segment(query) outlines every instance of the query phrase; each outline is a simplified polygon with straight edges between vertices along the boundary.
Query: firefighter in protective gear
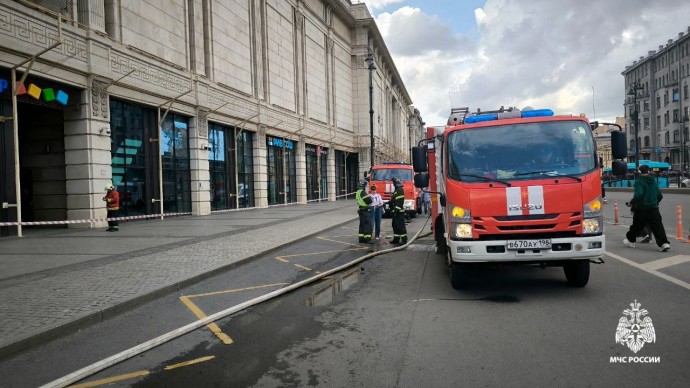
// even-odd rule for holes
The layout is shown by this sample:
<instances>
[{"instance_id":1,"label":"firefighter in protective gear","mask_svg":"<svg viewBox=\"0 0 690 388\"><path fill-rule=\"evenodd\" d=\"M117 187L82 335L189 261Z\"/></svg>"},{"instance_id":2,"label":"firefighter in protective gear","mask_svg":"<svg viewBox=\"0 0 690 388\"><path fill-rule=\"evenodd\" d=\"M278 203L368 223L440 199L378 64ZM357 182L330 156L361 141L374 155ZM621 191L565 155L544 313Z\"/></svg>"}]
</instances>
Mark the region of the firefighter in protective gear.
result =
<instances>
[{"instance_id":1,"label":"firefighter in protective gear","mask_svg":"<svg viewBox=\"0 0 690 388\"><path fill-rule=\"evenodd\" d=\"M107 214L108 219L115 218L119 216L119 194L112 183L105 184L105 189L107 193L102 199L106 202ZM114 232L119 231L119 224L117 220L110 221L109 219L108 224L108 229L105 231Z\"/></svg>"},{"instance_id":2,"label":"firefighter in protective gear","mask_svg":"<svg viewBox=\"0 0 690 388\"><path fill-rule=\"evenodd\" d=\"M403 186L402 182L395 176L392 181L396 190L391 194L391 198L389 202L389 208L392 213L392 219L393 237L392 244L407 244L407 235L405 221L405 212L403 207L405 198Z\"/></svg>"},{"instance_id":3,"label":"firefighter in protective gear","mask_svg":"<svg viewBox=\"0 0 690 388\"><path fill-rule=\"evenodd\" d=\"M370 209L370 204L372 203L372 199L366 191L367 180L362 178L359 182L358 189L355 196L356 202L358 206L359 224L359 231L358 235L360 243L367 243L371 241L372 235L372 229Z\"/></svg>"}]
</instances>

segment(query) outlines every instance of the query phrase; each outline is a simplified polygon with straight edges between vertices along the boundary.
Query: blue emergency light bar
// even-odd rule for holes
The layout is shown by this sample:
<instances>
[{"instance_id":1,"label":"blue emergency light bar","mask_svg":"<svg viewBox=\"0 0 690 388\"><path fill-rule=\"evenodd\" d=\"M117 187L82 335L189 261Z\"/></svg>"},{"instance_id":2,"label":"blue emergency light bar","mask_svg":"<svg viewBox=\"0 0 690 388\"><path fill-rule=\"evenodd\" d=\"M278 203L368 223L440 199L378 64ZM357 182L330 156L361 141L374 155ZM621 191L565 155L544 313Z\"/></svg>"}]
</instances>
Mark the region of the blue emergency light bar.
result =
<instances>
[{"instance_id":1,"label":"blue emergency light bar","mask_svg":"<svg viewBox=\"0 0 690 388\"><path fill-rule=\"evenodd\" d=\"M536 117L553 116L554 112L550 109L540 109L536 110L521 111L519 115L513 114L504 118L527 118ZM482 122L489 121L499 120L499 114L495 113L489 113L487 114L482 114L468 117L464 119L464 124L470 124Z\"/></svg>"}]
</instances>

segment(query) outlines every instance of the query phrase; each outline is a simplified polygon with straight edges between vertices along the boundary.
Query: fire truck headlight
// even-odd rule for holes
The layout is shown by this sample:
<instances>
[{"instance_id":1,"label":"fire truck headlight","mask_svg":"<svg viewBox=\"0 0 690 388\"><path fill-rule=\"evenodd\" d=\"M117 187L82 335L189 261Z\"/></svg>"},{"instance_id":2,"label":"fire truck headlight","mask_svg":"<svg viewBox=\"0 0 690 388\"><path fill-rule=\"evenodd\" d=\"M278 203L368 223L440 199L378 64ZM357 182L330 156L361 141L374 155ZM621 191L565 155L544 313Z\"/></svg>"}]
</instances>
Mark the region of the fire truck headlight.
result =
<instances>
[{"instance_id":1,"label":"fire truck headlight","mask_svg":"<svg viewBox=\"0 0 690 388\"><path fill-rule=\"evenodd\" d=\"M585 204L583 211L584 217L585 218L599 217L602 216L602 205L601 196Z\"/></svg>"},{"instance_id":2,"label":"fire truck headlight","mask_svg":"<svg viewBox=\"0 0 690 388\"><path fill-rule=\"evenodd\" d=\"M460 224L454 223L452 229L455 238L472 238L472 225L470 224Z\"/></svg>"},{"instance_id":3,"label":"fire truck headlight","mask_svg":"<svg viewBox=\"0 0 690 388\"><path fill-rule=\"evenodd\" d=\"M410 199L405 199L407 200L404 200L403 208L406 210L413 210L414 208L414 200Z\"/></svg>"},{"instance_id":4,"label":"fire truck headlight","mask_svg":"<svg viewBox=\"0 0 690 388\"><path fill-rule=\"evenodd\" d=\"M589 218L583 220L583 234L598 234L602 232L602 220L601 216L596 218Z\"/></svg>"}]
</instances>

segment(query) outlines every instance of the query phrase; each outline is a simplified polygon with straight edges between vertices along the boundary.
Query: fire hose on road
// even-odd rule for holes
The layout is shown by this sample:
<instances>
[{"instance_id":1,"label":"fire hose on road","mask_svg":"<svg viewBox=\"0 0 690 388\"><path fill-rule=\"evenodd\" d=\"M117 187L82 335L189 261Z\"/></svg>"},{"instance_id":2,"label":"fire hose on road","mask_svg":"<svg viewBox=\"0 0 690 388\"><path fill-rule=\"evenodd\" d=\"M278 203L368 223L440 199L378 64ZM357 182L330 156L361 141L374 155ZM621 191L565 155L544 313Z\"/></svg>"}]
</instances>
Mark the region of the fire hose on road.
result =
<instances>
[{"instance_id":1,"label":"fire hose on road","mask_svg":"<svg viewBox=\"0 0 690 388\"><path fill-rule=\"evenodd\" d=\"M65 387L112 366L156 347L213 322L263 302L273 299L322 279L333 274L347 269L373 257L405 249L418 239L429 236L432 232L422 233L432 215L429 215L424 224L419 230L406 244L392 248L376 251L357 258L350 262L288 286L247 301L181 327L90 365L46 384L41 388Z\"/></svg>"}]
</instances>

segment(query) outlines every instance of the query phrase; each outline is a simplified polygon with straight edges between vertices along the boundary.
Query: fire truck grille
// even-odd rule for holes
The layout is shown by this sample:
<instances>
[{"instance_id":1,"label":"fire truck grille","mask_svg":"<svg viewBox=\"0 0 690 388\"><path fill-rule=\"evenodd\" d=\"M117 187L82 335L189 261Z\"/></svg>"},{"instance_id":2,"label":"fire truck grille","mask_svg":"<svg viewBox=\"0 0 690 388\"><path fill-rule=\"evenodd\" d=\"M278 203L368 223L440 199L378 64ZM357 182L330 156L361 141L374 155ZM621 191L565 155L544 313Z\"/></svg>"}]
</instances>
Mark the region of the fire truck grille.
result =
<instances>
[{"instance_id":1,"label":"fire truck grille","mask_svg":"<svg viewBox=\"0 0 690 388\"><path fill-rule=\"evenodd\" d=\"M540 225L530 225L508 226L497 226L498 229L502 231L510 231L531 230L535 230L550 229L554 228L557 224L544 224Z\"/></svg>"},{"instance_id":2,"label":"fire truck grille","mask_svg":"<svg viewBox=\"0 0 690 388\"><path fill-rule=\"evenodd\" d=\"M480 234L478 240L484 241L501 240L533 239L535 235L531 233L508 233L504 234ZM569 238L577 236L575 231L561 231L559 232L543 232L539 233L539 238L549 238L553 239L558 238Z\"/></svg>"},{"instance_id":3,"label":"fire truck grille","mask_svg":"<svg viewBox=\"0 0 690 388\"><path fill-rule=\"evenodd\" d=\"M537 214L525 215L503 216L493 216L494 219L498 221L519 221L538 220L542 220L553 219L557 218L560 214L556 213L557 214ZM474 219L480 219L478 216Z\"/></svg>"}]
</instances>

